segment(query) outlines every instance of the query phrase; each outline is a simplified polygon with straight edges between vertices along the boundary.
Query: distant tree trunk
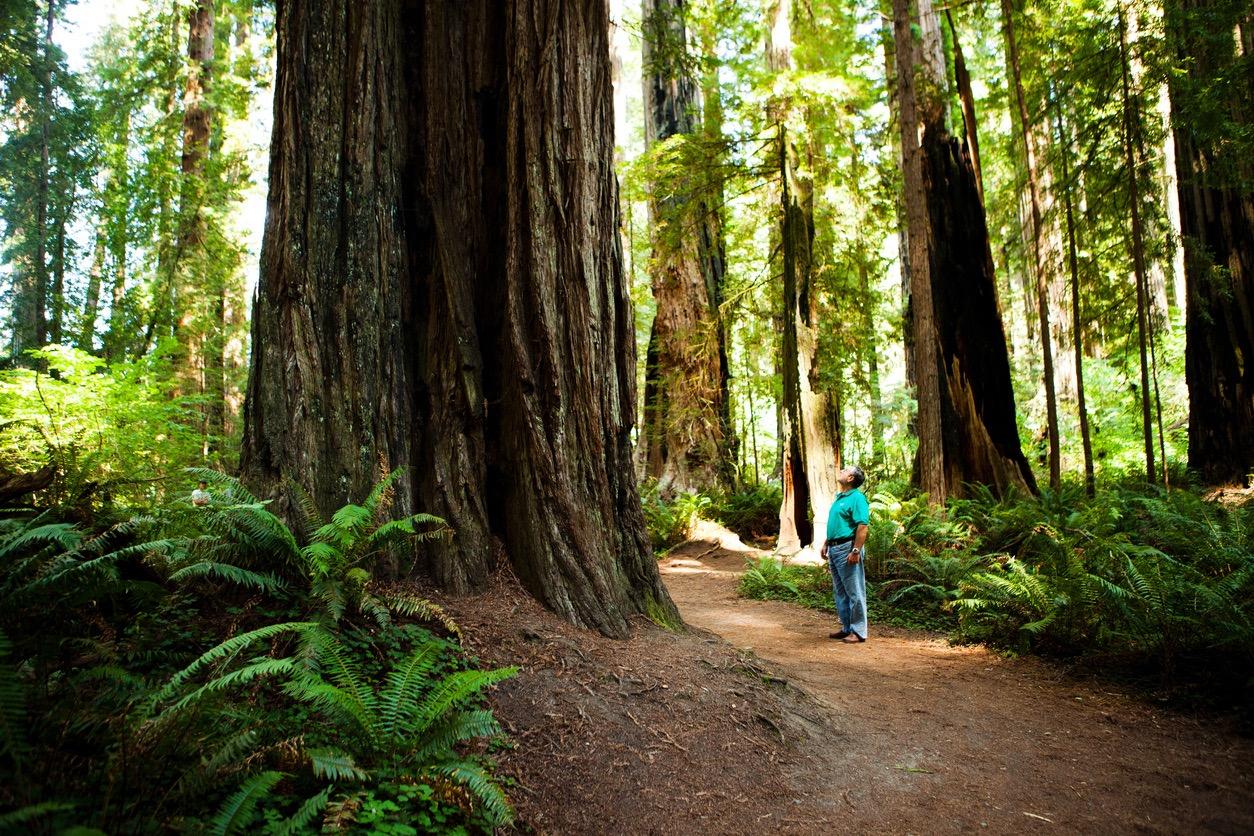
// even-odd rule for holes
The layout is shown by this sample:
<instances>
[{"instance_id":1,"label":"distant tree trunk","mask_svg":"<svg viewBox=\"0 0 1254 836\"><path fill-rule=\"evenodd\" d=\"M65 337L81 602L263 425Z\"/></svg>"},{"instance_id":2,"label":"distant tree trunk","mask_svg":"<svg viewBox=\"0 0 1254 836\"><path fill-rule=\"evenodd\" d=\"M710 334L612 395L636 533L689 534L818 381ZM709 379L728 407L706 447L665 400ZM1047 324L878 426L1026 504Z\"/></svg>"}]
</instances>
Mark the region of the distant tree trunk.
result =
<instances>
[{"instance_id":1,"label":"distant tree trunk","mask_svg":"<svg viewBox=\"0 0 1254 836\"><path fill-rule=\"evenodd\" d=\"M51 314L49 322L49 343L56 345L62 344L65 315L65 279L67 226L72 213L75 196L72 192L64 198L66 204L56 223L56 238L51 293Z\"/></svg>"},{"instance_id":2,"label":"distant tree trunk","mask_svg":"<svg viewBox=\"0 0 1254 836\"><path fill-rule=\"evenodd\" d=\"M1071 140L1064 127L1061 104L1056 96L1052 96L1062 176L1061 191L1064 203L1072 309L1072 323L1078 415L1081 434L1086 494L1091 497L1095 495L1095 479L1092 449L1084 386L1083 365L1083 338L1077 243L1073 205L1073 187L1070 170L1070 150Z\"/></svg>"},{"instance_id":3,"label":"distant tree trunk","mask_svg":"<svg viewBox=\"0 0 1254 836\"><path fill-rule=\"evenodd\" d=\"M612 635L625 636L634 613L677 619L651 553L632 473L630 440L635 390L634 331L617 230L606 4L597 0L467 0L458 3L280 2L269 210L253 326L253 360L246 407L242 471L247 481L267 493L281 493L284 476L302 480L324 511L365 494L383 466L404 469L396 485L397 510L437 513L455 528L455 538L422 547L421 563L442 585L459 592L484 585L495 571L500 545L523 584L561 616Z\"/></svg>"},{"instance_id":4,"label":"distant tree trunk","mask_svg":"<svg viewBox=\"0 0 1254 836\"><path fill-rule=\"evenodd\" d=\"M50 134L52 102L52 43L54 20L54 0L46 0L43 59L40 87L40 164L37 181L36 208L36 253L34 267L34 294L32 310L32 333L35 346L43 346L47 341L47 313L46 309L49 286L49 276L47 252L50 173Z\"/></svg>"},{"instance_id":5,"label":"distant tree trunk","mask_svg":"<svg viewBox=\"0 0 1254 836\"><path fill-rule=\"evenodd\" d=\"M1131 245L1136 285L1138 338L1141 374L1140 398L1141 402L1147 481L1152 484L1156 481L1156 473L1151 412L1151 389L1148 350L1148 333L1150 326L1148 319L1149 297L1148 279L1145 263L1143 233L1140 215L1140 198L1137 157L1135 150L1133 106L1130 91L1125 18L1121 8L1119 12L1122 92L1122 120L1123 144L1128 182L1128 193L1131 227Z\"/></svg>"},{"instance_id":6,"label":"distant tree trunk","mask_svg":"<svg viewBox=\"0 0 1254 836\"><path fill-rule=\"evenodd\" d=\"M1217 103L1211 86L1221 75L1236 81L1242 61L1249 67L1254 29L1247 4L1217 0L1172 0L1166 4L1169 37L1186 74L1174 78L1170 89L1184 250L1186 290L1186 378L1190 395L1188 465L1206 484L1247 484L1254 467L1254 193L1254 167L1238 147L1233 147L1231 126L1242 126L1248 134L1254 123L1254 79L1247 75L1244 90ZM1216 130L1219 115L1228 125Z\"/></svg>"},{"instance_id":7,"label":"distant tree trunk","mask_svg":"<svg viewBox=\"0 0 1254 836\"><path fill-rule=\"evenodd\" d=\"M648 451L646 472L669 490L692 491L730 488L734 480L735 458L728 409L728 375L724 330L720 314L725 269L724 242L717 207L711 206L707 174L692 169L692 149L684 152L689 163L679 177L660 176L651 185L650 209L652 256L649 270L658 311L652 326L650 362L646 363L646 409L641 441ZM699 133L700 95L686 67L687 41L683 0L646 0L642 9L645 136L647 147L677 136L696 137Z\"/></svg>"},{"instance_id":8,"label":"distant tree trunk","mask_svg":"<svg viewBox=\"0 0 1254 836\"><path fill-rule=\"evenodd\" d=\"M1001 4L1007 51L1024 144L1032 224L1032 255L1035 269L1037 302L1040 325L1049 453L1049 474L1051 490L1057 491L1061 488L1060 449L1052 343L1053 335L1050 324L1049 280L1043 240L1044 234L1032 123L1027 108L1021 79L1019 53L1015 34L1011 0L1002 0Z\"/></svg>"},{"instance_id":9,"label":"distant tree trunk","mask_svg":"<svg viewBox=\"0 0 1254 836\"><path fill-rule=\"evenodd\" d=\"M1020 447L1006 341L996 298L996 282L985 216L970 158L959 141L948 134L943 102L931 95L914 104L918 84L899 68L921 66L930 74L925 90L942 90L943 74L939 30L930 0L918 0L924 56L916 61L906 2L896 0L895 9L903 145L921 156L918 174L907 164L905 181L910 220L912 296L909 311L914 323L914 375L918 385L920 446L916 461L916 476L935 502L936 482L941 483L940 496L961 495L964 482L984 483L1001 495L1013 489L1035 491L1035 481ZM940 451L933 442L925 447L925 415L933 410L938 414ZM924 386L926 369L935 369L937 381L934 393ZM936 353L930 359L923 354L925 335L930 333ZM916 124L920 118L924 126L921 146ZM931 318L925 328L919 322Z\"/></svg>"},{"instance_id":10,"label":"distant tree trunk","mask_svg":"<svg viewBox=\"0 0 1254 836\"><path fill-rule=\"evenodd\" d=\"M127 277L127 253L129 244L127 198L130 187L128 156L131 124L130 110L124 113L120 130L122 149L110 174L109 191L121 196L121 207L114 207L114 213L105 224L108 251L112 274L110 286L110 310L108 324L103 341L103 353L106 361L113 362L123 358L131 335L124 306ZM158 242L158 248L163 248L163 239ZM153 305L160 304L159 300L153 299Z\"/></svg>"},{"instance_id":11,"label":"distant tree trunk","mask_svg":"<svg viewBox=\"0 0 1254 836\"><path fill-rule=\"evenodd\" d=\"M798 176L798 154L788 128L790 102L776 98L768 103L768 114L778 127L775 151L779 183L780 214L779 247L783 284L781 322L782 440L783 494L777 552L792 555L804 547L818 547L826 537L823 521L837 490L840 449L838 414L828 393L819 387L818 348L818 320L812 277L814 228L813 195L809 179ZM791 0L779 0L771 10L767 48L767 69L779 73L791 69Z\"/></svg>"},{"instance_id":12,"label":"distant tree trunk","mask_svg":"<svg viewBox=\"0 0 1254 836\"><path fill-rule=\"evenodd\" d=\"M93 257L88 277L88 282L77 342L80 350L88 352L94 352L95 325L98 313L100 293L102 285L106 250L106 235L103 219L97 230Z\"/></svg>"}]
</instances>

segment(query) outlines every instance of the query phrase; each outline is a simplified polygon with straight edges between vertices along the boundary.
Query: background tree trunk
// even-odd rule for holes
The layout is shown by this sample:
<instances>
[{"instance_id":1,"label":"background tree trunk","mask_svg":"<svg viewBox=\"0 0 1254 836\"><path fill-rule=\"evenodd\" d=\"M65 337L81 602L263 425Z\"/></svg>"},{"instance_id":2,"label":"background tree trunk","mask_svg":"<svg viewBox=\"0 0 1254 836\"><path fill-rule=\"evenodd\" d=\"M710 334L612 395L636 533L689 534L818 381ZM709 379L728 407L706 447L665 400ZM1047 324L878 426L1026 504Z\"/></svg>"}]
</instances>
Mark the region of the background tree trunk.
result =
<instances>
[{"instance_id":1,"label":"background tree trunk","mask_svg":"<svg viewBox=\"0 0 1254 836\"><path fill-rule=\"evenodd\" d=\"M900 72L903 145L919 150L919 172L906 167L906 195L910 212L911 298L909 313L914 323L914 375L918 385L920 446L915 463L919 484L937 502L950 495L961 495L965 482L982 483L1001 495L1013 488L1035 492L1035 480L1020 447L1006 341L996 297L996 283L985 214L970 157L959 141L948 134L943 103L932 95L907 110L907 73ZM917 60L902 52L902 42L915 51L904 2L897 0L895 13L899 68L920 65L934 73L938 64L939 32L930 0L919 0L923 48L932 58ZM935 409L940 427L936 441L925 444L925 414ZM943 90L944 76L929 76L926 90ZM922 341L930 332L936 350L930 359L924 354ZM924 387L928 368L936 368L936 391ZM921 144L916 120L923 120ZM910 97L920 88L911 80Z\"/></svg>"},{"instance_id":2,"label":"background tree trunk","mask_svg":"<svg viewBox=\"0 0 1254 836\"><path fill-rule=\"evenodd\" d=\"M728 377L725 338L720 312L725 269L724 243L717 207L712 205L707 182L717 179L700 168L711 163L688 148L680 152L689 163L677 175L654 178L650 203L652 256L649 270L658 310L652 326L649 361L646 365L646 408L640 443L647 448L646 474L659 480L666 490L692 491L730 488L734 482L735 460L729 416ZM698 142L700 97L695 81L689 76L684 0L645 0L642 10L645 136L647 147L679 135Z\"/></svg>"},{"instance_id":3,"label":"background tree trunk","mask_svg":"<svg viewBox=\"0 0 1254 836\"><path fill-rule=\"evenodd\" d=\"M361 496L384 467L405 469L397 484L397 510L437 513L454 526L455 538L423 549L421 563L444 586L460 592L486 583L502 544L523 584L558 614L611 635L624 635L635 612L677 620L648 544L631 466L630 434L634 396L634 333L618 238L606 9L603 1L473 0L453 4L390 0L367 4L341 1L323 3L280 2L269 210L253 329L252 373L246 405L242 473L263 491L276 492L287 475L304 480L323 510Z\"/></svg>"},{"instance_id":4,"label":"background tree trunk","mask_svg":"<svg viewBox=\"0 0 1254 836\"><path fill-rule=\"evenodd\" d=\"M818 361L818 319L812 278L814 229L813 193L809 178L798 175L798 153L789 131L790 102L774 98L767 106L778 130L775 148L781 207L779 241L783 284L781 322L782 435L781 440L783 494L777 552L791 555L805 547L818 548L825 538L825 519L838 487L837 476L840 465L840 435L837 410L833 406L831 395L820 387ZM767 52L768 69L778 74L791 70L791 0L780 0L771 10Z\"/></svg>"},{"instance_id":5,"label":"background tree trunk","mask_svg":"<svg viewBox=\"0 0 1254 836\"><path fill-rule=\"evenodd\" d=\"M1254 194L1254 165L1231 146L1222 123L1249 128L1254 122L1254 79L1249 80L1242 95L1226 96L1218 103L1208 86L1222 74L1233 78L1241 60L1250 66L1249 41L1254 30L1247 4L1222 0L1173 0L1166 4L1169 33L1187 74L1172 80L1171 94L1186 278L1186 378L1189 391L1189 466L1207 484L1247 484L1254 467ZM1247 40L1240 54L1234 33Z\"/></svg>"}]
</instances>

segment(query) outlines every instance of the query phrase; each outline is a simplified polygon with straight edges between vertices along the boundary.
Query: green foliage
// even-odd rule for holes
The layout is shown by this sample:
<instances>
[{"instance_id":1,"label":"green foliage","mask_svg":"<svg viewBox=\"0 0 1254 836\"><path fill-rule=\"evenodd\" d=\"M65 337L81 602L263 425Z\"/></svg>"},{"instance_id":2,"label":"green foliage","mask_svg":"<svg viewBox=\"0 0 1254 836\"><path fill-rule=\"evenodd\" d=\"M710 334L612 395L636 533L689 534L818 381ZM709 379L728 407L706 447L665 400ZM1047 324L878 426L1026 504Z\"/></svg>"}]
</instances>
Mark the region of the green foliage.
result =
<instances>
[{"instance_id":1,"label":"green foliage","mask_svg":"<svg viewBox=\"0 0 1254 836\"><path fill-rule=\"evenodd\" d=\"M203 470L194 473L213 481L210 506L197 508L178 500L154 518L139 517L92 534L58 518L56 511L0 522L0 768L18 779L0 783L6 827L32 821L53 832L78 825L140 833L163 831L309 833L333 818L347 828L375 827L352 822L377 807L379 830L422 820L425 832L492 827L508 822L513 814L488 761L474 752L479 740L500 737L500 728L483 703L484 690L515 672L511 669L481 670L452 643L407 620L430 619L456 638L459 629L439 608L410 592L375 589L370 573L392 543L445 534L442 522L423 515L388 521L389 477L359 505L351 504L299 537L236 481ZM340 585L344 611L329 613L325 589ZM122 795L108 791L121 783L133 789Z\"/></svg>"},{"instance_id":2,"label":"green foliage","mask_svg":"<svg viewBox=\"0 0 1254 836\"><path fill-rule=\"evenodd\" d=\"M0 470L29 473L50 465L56 472L51 486L34 497L42 506L73 504L91 507L107 499L125 506L138 507L162 501L167 495L162 481L198 457L199 436L188 425L190 401L170 398L164 386L170 375L168 365L160 358L109 364L80 350L53 345L29 355L46 368L42 370L15 368L0 372L0 439Z\"/></svg>"}]
</instances>

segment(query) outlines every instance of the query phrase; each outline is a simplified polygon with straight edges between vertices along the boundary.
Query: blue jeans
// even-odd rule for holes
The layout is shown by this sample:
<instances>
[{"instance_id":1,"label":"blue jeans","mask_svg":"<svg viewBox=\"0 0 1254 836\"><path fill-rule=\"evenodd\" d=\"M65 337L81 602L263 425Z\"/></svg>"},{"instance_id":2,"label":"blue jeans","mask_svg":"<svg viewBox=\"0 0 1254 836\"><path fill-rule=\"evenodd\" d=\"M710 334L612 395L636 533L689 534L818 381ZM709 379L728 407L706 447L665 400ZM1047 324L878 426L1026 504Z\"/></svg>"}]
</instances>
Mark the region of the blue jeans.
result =
<instances>
[{"instance_id":1,"label":"blue jeans","mask_svg":"<svg viewBox=\"0 0 1254 836\"><path fill-rule=\"evenodd\" d=\"M867 621L865 575L865 551L861 552L859 561L851 566L847 561L853 545L853 541L830 546L827 555L832 580L834 600L842 629L865 639L867 634Z\"/></svg>"}]
</instances>

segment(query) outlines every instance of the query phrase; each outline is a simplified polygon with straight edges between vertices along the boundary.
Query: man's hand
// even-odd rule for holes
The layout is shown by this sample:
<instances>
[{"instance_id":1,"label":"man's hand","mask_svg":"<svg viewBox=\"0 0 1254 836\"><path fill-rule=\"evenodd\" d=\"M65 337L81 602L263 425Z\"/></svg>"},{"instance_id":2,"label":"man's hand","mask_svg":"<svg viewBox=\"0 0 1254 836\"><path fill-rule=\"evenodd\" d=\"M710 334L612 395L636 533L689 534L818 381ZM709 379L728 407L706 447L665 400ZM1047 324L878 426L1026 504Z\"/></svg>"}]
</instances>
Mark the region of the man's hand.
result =
<instances>
[{"instance_id":1,"label":"man's hand","mask_svg":"<svg viewBox=\"0 0 1254 836\"><path fill-rule=\"evenodd\" d=\"M853 548L847 557L847 564L851 565L855 565L860 561L861 555L861 549L857 548Z\"/></svg>"}]
</instances>

